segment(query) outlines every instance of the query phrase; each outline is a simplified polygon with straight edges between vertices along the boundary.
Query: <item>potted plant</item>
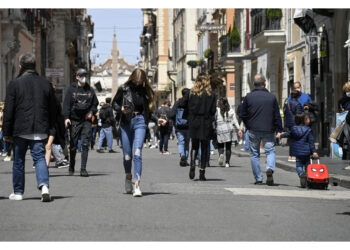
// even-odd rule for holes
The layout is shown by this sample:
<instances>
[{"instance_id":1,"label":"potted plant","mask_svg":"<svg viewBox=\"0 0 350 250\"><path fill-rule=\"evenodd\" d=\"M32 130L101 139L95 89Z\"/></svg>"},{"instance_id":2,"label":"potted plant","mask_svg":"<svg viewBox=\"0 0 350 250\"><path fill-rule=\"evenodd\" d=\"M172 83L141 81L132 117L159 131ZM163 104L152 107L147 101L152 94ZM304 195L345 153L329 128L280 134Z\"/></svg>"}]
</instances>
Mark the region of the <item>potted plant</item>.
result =
<instances>
[{"instance_id":1,"label":"potted plant","mask_svg":"<svg viewBox=\"0 0 350 250\"><path fill-rule=\"evenodd\" d=\"M230 51L237 50L241 43L241 39L240 34L236 26L235 25L229 35L229 49Z\"/></svg>"},{"instance_id":2,"label":"potted plant","mask_svg":"<svg viewBox=\"0 0 350 250\"><path fill-rule=\"evenodd\" d=\"M191 67L192 68L198 67L197 66L197 61L193 60L191 60L187 62L187 65Z\"/></svg>"},{"instance_id":3,"label":"potted plant","mask_svg":"<svg viewBox=\"0 0 350 250\"><path fill-rule=\"evenodd\" d=\"M203 56L202 58L201 58L197 61L197 65L201 66L202 64L203 66L204 60Z\"/></svg>"},{"instance_id":4,"label":"potted plant","mask_svg":"<svg viewBox=\"0 0 350 250\"><path fill-rule=\"evenodd\" d=\"M269 25L269 29L274 29L272 30L280 29L280 21L283 15L282 10L283 9L267 9L266 12L266 18Z\"/></svg>"},{"instance_id":5,"label":"potted plant","mask_svg":"<svg viewBox=\"0 0 350 250\"><path fill-rule=\"evenodd\" d=\"M212 52L213 51L209 48L205 50L204 53L203 52L205 58L209 58L211 56Z\"/></svg>"}]
</instances>

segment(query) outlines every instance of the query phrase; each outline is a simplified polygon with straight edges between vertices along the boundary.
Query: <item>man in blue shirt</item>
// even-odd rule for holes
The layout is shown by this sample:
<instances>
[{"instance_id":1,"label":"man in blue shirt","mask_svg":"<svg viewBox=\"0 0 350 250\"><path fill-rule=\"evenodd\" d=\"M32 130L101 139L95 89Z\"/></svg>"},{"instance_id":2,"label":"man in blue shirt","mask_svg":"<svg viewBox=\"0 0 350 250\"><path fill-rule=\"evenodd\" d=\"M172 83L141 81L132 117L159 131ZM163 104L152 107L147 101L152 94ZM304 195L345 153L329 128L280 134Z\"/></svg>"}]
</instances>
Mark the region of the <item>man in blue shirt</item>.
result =
<instances>
[{"instance_id":1,"label":"man in blue shirt","mask_svg":"<svg viewBox=\"0 0 350 250\"><path fill-rule=\"evenodd\" d=\"M312 101L309 95L301 92L301 83L298 81L297 80L294 84L294 90L296 90L300 92L301 94L299 98L298 97L298 101L304 109L305 104ZM291 99L291 96L288 97L288 103Z\"/></svg>"}]
</instances>

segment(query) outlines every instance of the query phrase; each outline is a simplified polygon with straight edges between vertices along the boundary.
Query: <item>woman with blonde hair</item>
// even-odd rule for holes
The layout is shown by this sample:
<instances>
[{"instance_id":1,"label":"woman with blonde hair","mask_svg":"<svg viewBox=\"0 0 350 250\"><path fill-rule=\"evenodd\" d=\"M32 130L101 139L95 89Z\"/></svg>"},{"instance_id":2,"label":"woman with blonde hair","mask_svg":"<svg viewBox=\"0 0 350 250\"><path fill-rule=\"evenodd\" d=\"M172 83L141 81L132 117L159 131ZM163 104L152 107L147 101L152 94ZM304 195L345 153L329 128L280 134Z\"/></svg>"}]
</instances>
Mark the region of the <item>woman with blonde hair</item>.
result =
<instances>
[{"instance_id":1,"label":"woman with blonde hair","mask_svg":"<svg viewBox=\"0 0 350 250\"><path fill-rule=\"evenodd\" d=\"M195 162L198 155L199 145L201 145L201 163L199 173L200 174L199 179L203 181L206 181L205 174L206 164L209 159L209 155L208 153L210 140L213 138L213 123L215 119L216 107L216 96L213 92L211 86L211 79L209 75L203 75L198 77L197 78L193 88L191 89L188 107L189 109L189 114L188 118L189 126L189 131L192 144L190 153L191 159L189 178L192 179L195 177Z\"/></svg>"},{"instance_id":2,"label":"woman with blonde hair","mask_svg":"<svg viewBox=\"0 0 350 250\"><path fill-rule=\"evenodd\" d=\"M343 112L348 111L350 110L350 82L346 82L343 86L343 97L339 100L338 104L338 108L339 112Z\"/></svg>"},{"instance_id":3,"label":"woman with blonde hair","mask_svg":"<svg viewBox=\"0 0 350 250\"><path fill-rule=\"evenodd\" d=\"M142 193L140 188L140 184L142 169L142 149L148 123L151 118L156 121L152 114L154 107L154 103L155 95L148 81L146 73L141 69L135 69L125 84L121 85L113 99L112 106L117 112L117 120L120 120L120 124L123 152L123 163L126 176L125 181L125 189L126 193L133 193L133 197L141 197ZM131 172L132 164L132 159L134 163L134 180L135 184L133 189Z\"/></svg>"}]
</instances>

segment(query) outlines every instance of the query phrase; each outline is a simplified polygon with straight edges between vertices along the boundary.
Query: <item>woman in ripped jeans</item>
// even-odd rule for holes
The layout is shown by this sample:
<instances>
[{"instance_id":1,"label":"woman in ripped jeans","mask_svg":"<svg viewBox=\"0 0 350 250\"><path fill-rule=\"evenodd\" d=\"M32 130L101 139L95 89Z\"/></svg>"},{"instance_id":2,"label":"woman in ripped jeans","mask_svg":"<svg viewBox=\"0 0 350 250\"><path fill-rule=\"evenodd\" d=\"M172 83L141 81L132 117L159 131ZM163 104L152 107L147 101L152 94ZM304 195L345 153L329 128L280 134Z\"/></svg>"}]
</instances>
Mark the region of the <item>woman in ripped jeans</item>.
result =
<instances>
[{"instance_id":1,"label":"woman in ripped jeans","mask_svg":"<svg viewBox=\"0 0 350 250\"><path fill-rule=\"evenodd\" d=\"M125 189L126 193L132 193L134 197L141 197L142 193L140 187L140 183L142 171L142 148L146 133L146 128L150 119L157 121L152 115L152 113L154 102L154 93L147 79L146 73L140 69L135 69L125 84L120 86L113 100L112 106L117 112L120 119L120 124L122 140L123 154L123 163L126 175L125 182ZM131 171L132 165L132 159L134 163L134 187L132 181L132 175Z\"/></svg>"}]
</instances>

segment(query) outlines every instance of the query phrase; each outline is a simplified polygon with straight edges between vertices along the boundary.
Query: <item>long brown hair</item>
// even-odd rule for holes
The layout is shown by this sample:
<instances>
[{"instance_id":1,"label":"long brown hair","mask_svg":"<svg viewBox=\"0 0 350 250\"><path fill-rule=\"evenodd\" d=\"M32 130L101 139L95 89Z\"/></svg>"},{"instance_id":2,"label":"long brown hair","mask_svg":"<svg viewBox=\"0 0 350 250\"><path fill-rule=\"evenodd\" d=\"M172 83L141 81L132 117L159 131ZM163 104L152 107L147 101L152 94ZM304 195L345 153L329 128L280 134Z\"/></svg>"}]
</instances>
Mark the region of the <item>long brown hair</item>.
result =
<instances>
[{"instance_id":1,"label":"long brown hair","mask_svg":"<svg viewBox=\"0 0 350 250\"><path fill-rule=\"evenodd\" d=\"M205 90L207 94L210 97L212 88L211 87L211 79L209 75L201 75L203 76L198 76L195 81L194 86L191 90L191 94L199 96L202 96Z\"/></svg>"},{"instance_id":2,"label":"long brown hair","mask_svg":"<svg viewBox=\"0 0 350 250\"><path fill-rule=\"evenodd\" d=\"M142 81L143 87L144 87L146 91L146 95L148 96L149 100L149 107L150 111L152 111L154 110L154 106L155 94L149 82L146 74L144 70L137 68L132 73L129 78L125 83L126 86L132 82L136 83L137 82L140 80Z\"/></svg>"},{"instance_id":3,"label":"long brown hair","mask_svg":"<svg viewBox=\"0 0 350 250\"><path fill-rule=\"evenodd\" d=\"M230 106L227 98L225 97L221 97L219 100L219 104L220 112L223 118L224 118L225 113L226 113L226 117L228 117L228 113L230 110Z\"/></svg>"}]
</instances>

